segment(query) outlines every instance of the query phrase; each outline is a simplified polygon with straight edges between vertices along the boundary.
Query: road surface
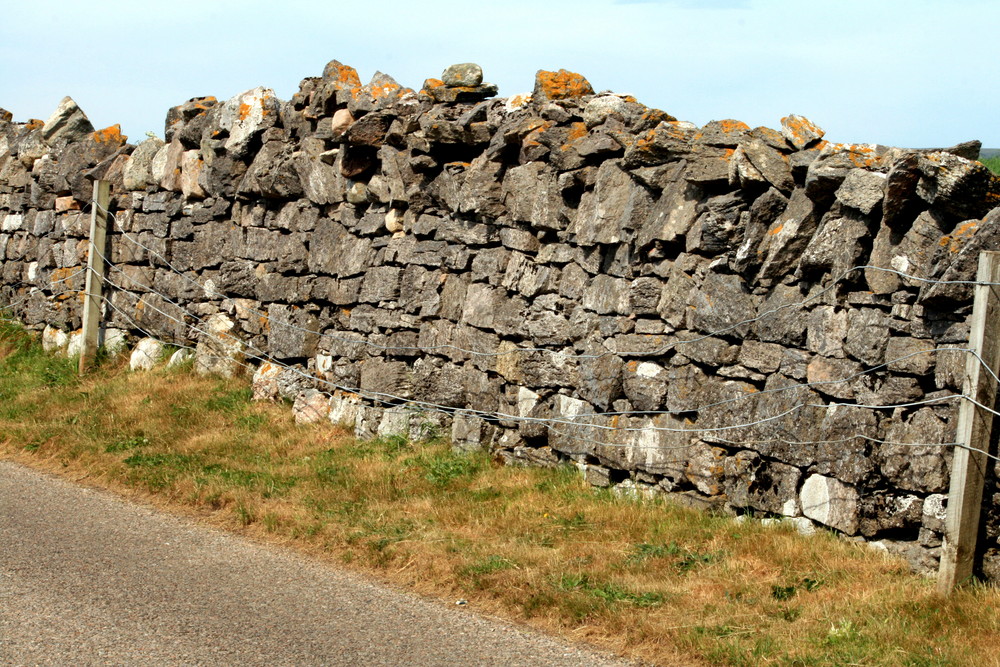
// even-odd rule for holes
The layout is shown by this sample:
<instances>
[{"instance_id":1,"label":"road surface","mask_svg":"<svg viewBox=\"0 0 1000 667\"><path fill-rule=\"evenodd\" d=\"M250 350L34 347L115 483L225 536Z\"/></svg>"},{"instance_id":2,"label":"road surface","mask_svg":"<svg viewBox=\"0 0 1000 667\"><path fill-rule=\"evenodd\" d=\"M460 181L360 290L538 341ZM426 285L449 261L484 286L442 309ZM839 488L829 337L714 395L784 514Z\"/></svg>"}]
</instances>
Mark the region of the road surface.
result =
<instances>
[{"instance_id":1,"label":"road surface","mask_svg":"<svg viewBox=\"0 0 1000 667\"><path fill-rule=\"evenodd\" d=\"M298 555L252 542L9 463L0 461L0 665L23 665L623 665L627 664L476 614L468 607L452 607L388 589L355 574L343 572Z\"/></svg>"}]
</instances>

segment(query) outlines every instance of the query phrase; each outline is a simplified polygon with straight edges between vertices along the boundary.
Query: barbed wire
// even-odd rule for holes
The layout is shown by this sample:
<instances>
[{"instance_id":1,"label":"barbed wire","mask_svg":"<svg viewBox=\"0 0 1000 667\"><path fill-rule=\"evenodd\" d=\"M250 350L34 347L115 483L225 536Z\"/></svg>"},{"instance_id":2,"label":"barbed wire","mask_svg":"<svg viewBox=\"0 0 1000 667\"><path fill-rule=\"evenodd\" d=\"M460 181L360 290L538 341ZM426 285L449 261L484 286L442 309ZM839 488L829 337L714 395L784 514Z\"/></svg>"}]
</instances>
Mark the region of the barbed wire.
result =
<instances>
[{"instance_id":1,"label":"barbed wire","mask_svg":"<svg viewBox=\"0 0 1000 667\"><path fill-rule=\"evenodd\" d=\"M890 405L865 405L854 403L802 403L776 415L767 416L752 422L711 428L677 429L666 427L626 428L578 422L576 418L606 418L616 416L649 418L658 415L674 415L697 412L767 394L848 382L891 365L919 355L948 351L972 353L993 377L998 376L975 351L967 348L939 348L917 351L840 379L802 383L760 391L692 408L663 411L626 411L602 413L583 413L564 419L550 419L472 410L341 385L280 362L255 346L241 340L242 345L259 353L251 358L268 362L293 372L313 383L318 382L339 391L366 397L379 402L406 404L451 414L469 414L489 420L540 424L552 429L552 425L626 433L660 431L697 434L746 429L775 421L806 407L821 408L849 407L878 410L917 407L964 397L984 408L970 397L955 394L919 401ZM653 351L641 352L607 352L599 354L574 354L555 351L549 348L515 348L502 352L483 352L452 345L428 346L386 346L352 338L344 338L271 318L268 314L250 307L246 310L267 318L269 323L350 344L361 344L383 351L399 351L410 350L424 352L452 350L476 356L503 356L516 352L542 352L557 355L563 359L595 359L614 354L625 356L656 356L679 345L690 344L735 330L786 309L800 308L833 289L852 272L863 270L876 270L894 274L903 278L928 283L971 285L995 285L999 284L974 281L944 281L928 279L881 267L862 265L846 270L824 288L799 302L782 305L705 335L686 340L680 340ZM200 289L206 295L213 294L224 299L232 298L213 288L209 288L179 271L159 253L133 238L124 229L115 215L107 211L124 237L162 261L172 272ZM109 261L98 252L111 268L125 275L130 281L169 303L200 323L204 321L162 293L137 281ZM223 342L218 337L146 303L150 307L169 319L218 342ZM109 299L105 298L107 304L136 326L136 331L146 331ZM595 445L637 448L633 445L594 440ZM894 443L909 446L947 446L956 443ZM873 442L892 443L858 434L843 441L849 441L861 437ZM72 275L53 283L67 281L89 269L85 267ZM132 293L124 286L108 281L115 288L125 293ZM806 444L801 441L782 440L788 444ZM826 444L830 441L810 441L814 444ZM665 447L657 445L647 448L660 450ZM568 437L579 439L577 435L564 433ZM684 445L676 448L683 449L694 445ZM254 367L242 363L248 370Z\"/></svg>"}]
</instances>

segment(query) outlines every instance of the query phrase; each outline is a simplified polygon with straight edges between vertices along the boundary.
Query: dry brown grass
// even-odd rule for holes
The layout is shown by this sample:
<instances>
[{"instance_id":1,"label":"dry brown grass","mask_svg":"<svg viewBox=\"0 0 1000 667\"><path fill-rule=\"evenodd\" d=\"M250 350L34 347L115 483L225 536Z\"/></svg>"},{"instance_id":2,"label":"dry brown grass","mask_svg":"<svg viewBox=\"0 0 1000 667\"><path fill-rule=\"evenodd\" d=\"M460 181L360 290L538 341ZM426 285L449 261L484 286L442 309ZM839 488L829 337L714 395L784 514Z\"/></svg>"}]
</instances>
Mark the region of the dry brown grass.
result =
<instances>
[{"instance_id":1,"label":"dry brown grass","mask_svg":"<svg viewBox=\"0 0 1000 667\"><path fill-rule=\"evenodd\" d=\"M292 546L375 575L396 585L446 600L467 599L473 609L522 621L543 630L656 664L919 665L999 665L996 649L1000 635L1000 595L990 587L970 588L946 600L934 594L932 582L909 574L904 564L825 534L803 539L787 528L693 512L658 501L641 501L587 488L573 469L545 470L502 467L484 456L454 456L445 442L414 444L394 437L361 444L333 425L296 427L286 406L250 403L245 385L165 370L135 375L109 365L79 382L39 356L20 367L8 349L7 361L0 361L0 455L150 501L254 537Z\"/></svg>"}]
</instances>

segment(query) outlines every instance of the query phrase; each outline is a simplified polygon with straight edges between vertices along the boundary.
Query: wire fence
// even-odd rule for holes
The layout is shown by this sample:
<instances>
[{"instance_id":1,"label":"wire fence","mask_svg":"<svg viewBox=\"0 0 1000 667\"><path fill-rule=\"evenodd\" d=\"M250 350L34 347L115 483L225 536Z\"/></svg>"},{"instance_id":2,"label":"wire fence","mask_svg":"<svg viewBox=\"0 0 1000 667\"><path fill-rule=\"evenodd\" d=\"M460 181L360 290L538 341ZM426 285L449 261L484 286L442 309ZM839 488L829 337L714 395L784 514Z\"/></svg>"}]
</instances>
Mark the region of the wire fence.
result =
<instances>
[{"instance_id":1,"label":"wire fence","mask_svg":"<svg viewBox=\"0 0 1000 667\"><path fill-rule=\"evenodd\" d=\"M998 382L1000 378L975 350L965 347L937 347L913 352L836 379L807 382L792 382L784 386L761 389L716 401L666 410L595 411L586 402L581 410L553 416L540 416L457 406L338 383L318 372L311 372L278 359L249 340L241 340L242 360L225 356L224 360L253 372L264 361L300 379L303 387L315 388L328 398L356 402L360 406L386 406L453 417L457 415L481 419L488 423L542 427L550 434L588 447L662 452L689 449L706 440L734 448L773 443L805 448L859 442L885 446L921 448L962 447L1000 462L1000 457L959 442L894 442L859 432L839 438L807 440L795 437L753 437L754 429L774 424L808 410L859 410L882 411L908 410L966 400L995 415L1000 413L962 393L951 393L908 402L877 404L839 401L817 402L814 391L847 384L923 355L960 354L973 357ZM562 362L594 360L610 356L655 358L683 346L724 335L765 320L784 311L801 309L825 296L858 271L879 271L924 284L996 286L1000 283L965 280L934 280L874 265L858 265L843 272L804 299L775 307L697 337L678 340L651 350L617 350L591 354L543 347L511 347L502 351L472 349L454 345L405 346L385 345L357 336L348 337L287 322L248 305L245 311L265 320L272 331L276 326L330 341L367 347L375 357L386 352L428 354L456 352L474 357L496 358L530 354L548 354ZM105 275L103 284L120 293L135 294L135 290L154 295L178 311L172 314L149 301L143 301L143 307L180 326L201 341L223 349L233 343L212 332L206 320L180 302L120 268L98 252L118 281ZM673 426L657 424L667 418L682 422L684 418L722 408L743 407L770 396L789 392L812 393L810 397L771 414L757 415L752 419L712 426ZM127 231L113 213L105 211L118 230L117 236L143 251L172 273L210 298L225 300L235 298L180 271L162 255ZM118 314L132 330L154 339L160 337L115 303L110 293L102 297L106 308ZM55 296L80 292L68 289L54 294L29 281L10 286L14 290L28 286L30 295L1 307L0 311L15 312L19 306L43 293ZM689 437L691 442L643 444L648 436L662 433ZM47 282L49 287L68 282L89 270L84 267L67 276ZM722 436L750 432L737 440ZM196 350L193 346L175 343L178 347Z\"/></svg>"}]
</instances>

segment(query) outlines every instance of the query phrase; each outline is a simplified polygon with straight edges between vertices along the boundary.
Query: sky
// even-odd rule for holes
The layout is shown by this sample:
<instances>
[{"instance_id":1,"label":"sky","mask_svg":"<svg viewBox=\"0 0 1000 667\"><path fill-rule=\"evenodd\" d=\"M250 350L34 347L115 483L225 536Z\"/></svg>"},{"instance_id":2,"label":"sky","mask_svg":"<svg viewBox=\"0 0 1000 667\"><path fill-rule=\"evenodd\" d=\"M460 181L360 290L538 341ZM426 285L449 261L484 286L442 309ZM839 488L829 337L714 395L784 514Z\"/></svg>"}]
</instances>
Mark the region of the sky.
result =
<instances>
[{"instance_id":1,"label":"sky","mask_svg":"<svg viewBox=\"0 0 1000 667\"><path fill-rule=\"evenodd\" d=\"M23 0L5 5L0 30L0 106L12 112L15 120L47 119L64 95L75 99L98 129L118 123L136 144L150 131L162 137L166 110L195 96L213 95L222 100L262 84L288 100L304 77L319 76L332 58L357 68L364 83L378 70L415 89L453 63L477 62L503 97L531 91L536 70L566 69L584 74L596 89L632 94L641 102L698 125L729 118L778 129L781 117L799 113L822 127L831 141L923 148L942 147L977 138L988 148L1000 148L1000 52L995 43L1000 24L1000 1L991 0L507 0L503 2L438 0L267 0L97 0Z\"/></svg>"}]
</instances>

